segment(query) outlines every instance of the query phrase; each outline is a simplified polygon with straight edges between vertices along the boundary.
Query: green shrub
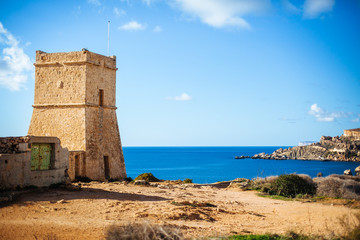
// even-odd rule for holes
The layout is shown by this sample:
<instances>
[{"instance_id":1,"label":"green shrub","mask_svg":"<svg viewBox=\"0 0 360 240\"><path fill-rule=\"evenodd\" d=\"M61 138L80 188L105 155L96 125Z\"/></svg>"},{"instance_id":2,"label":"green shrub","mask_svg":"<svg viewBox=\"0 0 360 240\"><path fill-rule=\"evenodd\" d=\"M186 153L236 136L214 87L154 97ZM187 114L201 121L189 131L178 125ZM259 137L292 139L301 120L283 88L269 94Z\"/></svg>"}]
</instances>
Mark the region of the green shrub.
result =
<instances>
[{"instance_id":1,"label":"green shrub","mask_svg":"<svg viewBox=\"0 0 360 240\"><path fill-rule=\"evenodd\" d=\"M141 180L145 180L147 182L159 182L160 180L154 176L153 175L152 173L145 173L141 174L134 179L134 181Z\"/></svg>"},{"instance_id":2,"label":"green shrub","mask_svg":"<svg viewBox=\"0 0 360 240\"><path fill-rule=\"evenodd\" d=\"M187 178L182 181L185 183L193 183L192 179Z\"/></svg>"},{"instance_id":3,"label":"green shrub","mask_svg":"<svg viewBox=\"0 0 360 240\"><path fill-rule=\"evenodd\" d=\"M315 184L295 174L291 174L289 175L280 175L274 182L270 184L269 188L264 191L272 195L277 195L294 198L295 197L299 194L305 194L312 195L316 193L316 188Z\"/></svg>"}]
</instances>

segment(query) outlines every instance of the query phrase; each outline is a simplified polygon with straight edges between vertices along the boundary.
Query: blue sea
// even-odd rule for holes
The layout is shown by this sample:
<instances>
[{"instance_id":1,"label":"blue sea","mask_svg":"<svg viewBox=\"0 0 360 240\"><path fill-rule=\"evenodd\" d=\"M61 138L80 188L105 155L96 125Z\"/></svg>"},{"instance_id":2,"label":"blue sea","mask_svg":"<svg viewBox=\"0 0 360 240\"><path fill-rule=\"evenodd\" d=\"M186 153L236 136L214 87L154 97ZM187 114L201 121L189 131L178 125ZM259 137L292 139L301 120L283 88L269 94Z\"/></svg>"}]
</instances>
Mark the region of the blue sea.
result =
<instances>
[{"instance_id":1,"label":"blue sea","mask_svg":"<svg viewBox=\"0 0 360 240\"><path fill-rule=\"evenodd\" d=\"M232 180L236 178L245 178L249 179L274 175L295 173L307 174L312 177L316 177L317 173L321 172L326 176L332 174L343 174L344 169L351 169L352 173L360 163L349 162L345 162L286 160L241 159L236 159L233 157L242 155L249 156L263 152L269 154L281 147L277 146L275 147L123 147L126 168L128 176L134 178L142 173L149 172L153 173L156 178L167 180L175 180L188 178L193 180L194 183L212 183L220 181Z\"/></svg>"}]
</instances>

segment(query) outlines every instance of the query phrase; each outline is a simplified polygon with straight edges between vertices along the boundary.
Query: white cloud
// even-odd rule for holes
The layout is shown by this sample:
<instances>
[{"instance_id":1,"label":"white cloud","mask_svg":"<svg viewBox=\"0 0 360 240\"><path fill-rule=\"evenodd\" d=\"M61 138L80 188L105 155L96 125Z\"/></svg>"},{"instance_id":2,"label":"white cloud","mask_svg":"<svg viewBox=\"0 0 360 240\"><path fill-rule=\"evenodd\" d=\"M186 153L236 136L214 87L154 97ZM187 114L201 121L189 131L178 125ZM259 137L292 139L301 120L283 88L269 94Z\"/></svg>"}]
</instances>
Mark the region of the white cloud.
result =
<instances>
[{"instance_id":1,"label":"white cloud","mask_svg":"<svg viewBox=\"0 0 360 240\"><path fill-rule=\"evenodd\" d=\"M87 0L87 2L91 4L96 6L100 6L101 4L99 0Z\"/></svg>"},{"instance_id":2,"label":"white cloud","mask_svg":"<svg viewBox=\"0 0 360 240\"><path fill-rule=\"evenodd\" d=\"M28 78L28 72L32 70L33 66L28 55L26 55L21 47L19 47L19 42L15 38L8 30L4 28L0 21L0 46L5 45L0 56L0 85L13 91L19 90L23 87L26 82Z\"/></svg>"},{"instance_id":3,"label":"white cloud","mask_svg":"<svg viewBox=\"0 0 360 240\"><path fill-rule=\"evenodd\" d=\"M360 114L358 114L358 118L352 119L351 122L360 122Z\"/></svg>"},{"instance_id":4,"label":"white cloud","mask_svg":"<svg viewBox=\"0 0 360 240\"><path fill-rule=\"evenodd\" d=\"M192 97L185 93L182 93L181 95L173 97L168 97L167 100L182 101L188 101L192 100Z\"/></svg>"},{"instance_id":5,"label":"white cloud","mask_svg":"<svg viewBox=\"0 0 360 240\"><path fill-rule=\"evenodd\" d=\"M284 7L286 11L290 13L299 14L301 13L301 9L297 7L288 0L282 0L283 7Z\"/></svg>"},{"instance_id":6,"label":"white cloud","mask_svg":"<svg viewBox=\"0 0 360 240\"><path fill-rule=\"evenodd\" d=\"M132 21L119 27L120 30L134 31L143 30L147 27L145 26L147 25L141 24L135 21Z\"/></svg>"},{"instance_id":7,"label":"white cloud","mask_svg":"<svg viewBox=\"0 0 360 240\"><path fill-rule=\"evenodd\" d=\"M142 0L142 2L149 6L150 6L150 5L152 1L153 0Z\"/></svg>"},{"instance_id":8,"label":"white cloud","mask_svg":"<svg viewBox=\"0 0 360 240\"><path fill-rule=\"evenodd\" d=\"M308 18L310 19L315 18L319 16L323 13L330 12L332 11L335 4L335 0L306 0L304 4L304 9L303 16L304 18Z\"/></svg>"},{"instance_id":9,"label":"white cloud","mask_svg":"<svg viewBox=\"0 0 360 240\"><path fill-rule=\"evenodd\" d=\"M352 114L351 113L337 112L329 112L323 109L316 104L312 104L314 105L311 105L310 110L308 113L309 114L315 116L316 120L320 122L331 122L335 121L335 119L343 117L347 117Z\"/></svg>"},{"instance_id":10,"label":"white cloud","mask_svg":"<svg viewBox=\"0 0 360 240\"><path fill-rule=\"evenodd\" d=\"M175 6L185 13L193 17L201 19L200 21L213 27L219 28L226 27L234 27L246 29L250 29L251 28L248 22L244 20L243 16L251 14L255 14L267 11L271 6L270 1L268 0L200 0L195 1L193 0L175 0Z\"/></svg>"},{"instance_id":11,"label":"white cloud","mask_svg":"<svg viewBox=\"0 0 360 240\"><path fill-rule=\"evenodd\" d=\"M122 9L118 9L116 6L113 11L115 15L119 17L119 16L126 15L126 12Z\"/></svg>"},{"instance_id":12,"label":"white cloud","mask_svg":"<svg viewBox=\"0 0 360 240\"><path fill-rule=\"evenodd\" d=\"M161 27L160 26L156 26L153 30L155 32L162 32L163 31Z\"/></svg>"}]
</instances>

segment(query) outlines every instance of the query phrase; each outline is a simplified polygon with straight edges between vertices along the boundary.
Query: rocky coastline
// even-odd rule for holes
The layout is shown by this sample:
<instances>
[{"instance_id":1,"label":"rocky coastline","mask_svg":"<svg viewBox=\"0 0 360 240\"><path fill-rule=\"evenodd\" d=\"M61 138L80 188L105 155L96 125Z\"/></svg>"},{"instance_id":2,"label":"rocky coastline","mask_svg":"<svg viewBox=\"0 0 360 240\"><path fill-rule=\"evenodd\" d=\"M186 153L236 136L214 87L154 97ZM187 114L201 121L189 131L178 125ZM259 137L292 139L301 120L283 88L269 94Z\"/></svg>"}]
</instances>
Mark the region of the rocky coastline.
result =
<instances>
[{"instance_id":1,"label":"rocky coastline","mask_svg":"<svg viewBox=\"0 0 360 240\"><path fill-rule=\"evenodd\" d=\"M292 159L297 160L309 160L332 161L343 161L360 162L360 139L349 136L343 135L334 137L326 136L322 136L319 142L313 143L309 145L305 146L297 146L284 149L280 148L270 154L261 153L250 156L236 156L235 159L243 159L247 158L258 159L286 160Z\"/></svg>"}]
</instances>

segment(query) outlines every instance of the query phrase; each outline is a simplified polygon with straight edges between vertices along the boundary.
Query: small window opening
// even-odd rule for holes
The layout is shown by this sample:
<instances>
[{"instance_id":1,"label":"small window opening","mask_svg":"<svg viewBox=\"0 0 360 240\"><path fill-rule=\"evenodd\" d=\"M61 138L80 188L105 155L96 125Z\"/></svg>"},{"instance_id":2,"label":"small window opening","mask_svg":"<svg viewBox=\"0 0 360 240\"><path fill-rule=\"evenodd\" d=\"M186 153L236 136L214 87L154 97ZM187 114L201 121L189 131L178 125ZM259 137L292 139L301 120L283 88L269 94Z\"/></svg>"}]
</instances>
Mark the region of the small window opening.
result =
<instances>
[{"instance_id":1,"label":"small window opening","mask_svg":"<svg viewBox=\"0 0 360 240\"><path fill-rule=\"evenodd\" d=\"M99 89L99 106L103 106L104 102L104 90L103 89Z\"/></svg>"}]
</instances>

